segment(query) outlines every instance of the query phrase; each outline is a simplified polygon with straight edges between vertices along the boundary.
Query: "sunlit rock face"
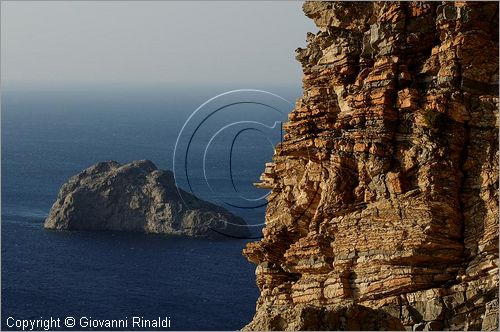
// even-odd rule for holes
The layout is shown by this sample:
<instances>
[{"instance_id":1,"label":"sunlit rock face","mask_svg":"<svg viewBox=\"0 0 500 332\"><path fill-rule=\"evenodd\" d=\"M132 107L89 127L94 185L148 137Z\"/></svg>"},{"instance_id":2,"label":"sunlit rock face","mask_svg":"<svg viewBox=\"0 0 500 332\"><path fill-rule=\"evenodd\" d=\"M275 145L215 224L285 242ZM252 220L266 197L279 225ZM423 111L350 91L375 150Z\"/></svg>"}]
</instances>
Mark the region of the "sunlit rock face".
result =
<instances>
[{"instance_id":1,"label":"sunlit rock face","mask_svg":"<svg viewBox=\"0 0 500 332\"><path fill-rule=\"evenodd\" d=\"M306 15L314 21L320 31L307 36L308 48L297 50L297 59L302 63L304 96L298 100L285 127L287 133L262 177L260 187L271 188L262 241L247 244L244 255L257 266L256 280L261 292L254 319L244 328L250 330L332 329L489 330L498 329L498 15L498 2L445 2L306 2L303 8Z\"/></svg>"}]
</instances>

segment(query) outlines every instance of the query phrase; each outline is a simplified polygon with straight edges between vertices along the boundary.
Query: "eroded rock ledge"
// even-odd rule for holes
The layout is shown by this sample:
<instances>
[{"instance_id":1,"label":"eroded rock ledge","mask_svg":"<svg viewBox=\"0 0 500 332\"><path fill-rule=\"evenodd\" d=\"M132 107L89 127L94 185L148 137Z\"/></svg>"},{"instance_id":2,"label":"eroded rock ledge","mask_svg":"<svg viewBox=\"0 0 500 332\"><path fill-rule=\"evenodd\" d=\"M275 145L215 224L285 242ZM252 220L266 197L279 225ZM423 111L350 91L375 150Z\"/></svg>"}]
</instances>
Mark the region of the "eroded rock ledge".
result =
<instances>
[{"instance_id":1,"label":"eroded rock ledge","mask_svg":"<svg viewBox=\"0 0 500 332\"><path fill-rule=\"evenodd\" d=\"M63 185L44 225L48 229L71 230L101 230L130 231L163 234L195 236L218 236L222 233L234 236L246 237L250 234L244 220L213 204L201 200L177 188L172 172L160 170L150 161L144 160L122 165L114 161L102 162L92 166L72 177Z\"/></svg>"},{"instance_id":2,"label":"eroded rock ledge","mask_svg":"<svg viewBox=\"0 0 500 332\"><path fill-rule=\"evenodd\" d=\"M488 2L305 2L304 11L321 30L307 36L308 48L297 50L297 58L302 64L304 93L289 116L284 142L277 147L272 163L268 164L259 186L271 188L263 240L247 245L244 255L257 265L256 280L261 291L254 320L244 328L250 330L332 329L495 330L498 326L498 3Z\"/></svg>"}]
</instances>

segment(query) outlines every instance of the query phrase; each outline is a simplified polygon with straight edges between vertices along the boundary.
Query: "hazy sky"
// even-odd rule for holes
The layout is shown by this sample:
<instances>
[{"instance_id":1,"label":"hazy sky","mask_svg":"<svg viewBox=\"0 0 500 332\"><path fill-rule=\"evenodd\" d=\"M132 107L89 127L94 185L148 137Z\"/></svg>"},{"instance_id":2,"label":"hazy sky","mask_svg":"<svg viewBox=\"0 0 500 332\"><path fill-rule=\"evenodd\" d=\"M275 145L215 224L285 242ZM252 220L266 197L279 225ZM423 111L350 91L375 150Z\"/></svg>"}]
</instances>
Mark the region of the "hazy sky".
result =
<instances>
[{"instance_id":1,"label":"hazy sky","mask_svg":"<svg viewBox=\"0 0 500 332\"><path fill-rule=\"evenodd\" d=\"M193 83L226 82L270 84L296 83L301 81L301 66L295 59L294 49L305 46L305 39L307 31L316 32L315 26L302 12L302 2L288 1L265 2L193 1L182 2L172 1L109 1L105 2L87 1L1 1L1 78L4 83L12 81L40 81L63 82L67 81L102 82L164 82Z\"/></svg>"}]
</instances>

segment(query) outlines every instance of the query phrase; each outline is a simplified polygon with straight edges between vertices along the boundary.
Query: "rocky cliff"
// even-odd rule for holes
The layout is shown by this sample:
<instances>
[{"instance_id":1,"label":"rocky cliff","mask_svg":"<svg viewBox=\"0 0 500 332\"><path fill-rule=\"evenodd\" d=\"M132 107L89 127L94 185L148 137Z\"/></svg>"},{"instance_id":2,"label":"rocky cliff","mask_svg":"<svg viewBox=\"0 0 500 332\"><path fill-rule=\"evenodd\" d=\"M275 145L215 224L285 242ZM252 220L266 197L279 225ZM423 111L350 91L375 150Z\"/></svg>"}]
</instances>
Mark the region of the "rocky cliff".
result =
<instances>
[{"instance_id":1,"label":"rocky cliff","mask_svg":"<svg viewBox=\"0 0 500 332\"><path fill-rule=\"evenodd\" d=\"M254 318L245 328L249 330L290 329L492 330L498 327L498 2L306 2L303 8L306 15L314 21L320 31L307 36L308 48L297 50L297 59L302 63L304 96L298 100L285 126L286 134L262 177L261 187L271 188L262 241L247 244L244 255L257 265L256 280L261 292Z\"/></svg>"},{"instance_id":2,"label":"rocky cliff","mask_svg":"<svg viewBox=\"0 0 500 332\"><path fill-rule=\"evenodd\" d=\"M249 231L244 221L222 208L197 198L177 188L172 172L160 170L150 161L144 160L122 165L113 161L99 163L90 167L69 179L61 188L58 196L44 224L46 229L81 230L101 230L130 231L163 234L194 236L217 236L223 234L234 236L249 236Z\"/></svg>"}]
</instances>

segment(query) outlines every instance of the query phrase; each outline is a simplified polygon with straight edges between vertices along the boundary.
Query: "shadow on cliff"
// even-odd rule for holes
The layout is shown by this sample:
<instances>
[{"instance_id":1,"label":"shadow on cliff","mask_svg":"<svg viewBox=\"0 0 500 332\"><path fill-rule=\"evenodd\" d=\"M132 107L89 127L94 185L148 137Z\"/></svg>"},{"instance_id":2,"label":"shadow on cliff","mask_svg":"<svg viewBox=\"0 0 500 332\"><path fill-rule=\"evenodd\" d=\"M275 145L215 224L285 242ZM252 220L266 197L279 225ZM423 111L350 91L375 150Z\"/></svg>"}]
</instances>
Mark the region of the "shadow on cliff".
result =
<instances>
[{"instance_id":1,"label":"shadow on cliff","mask_svg":"<svg viewBox=\"0 0 500 332\"><path fill-rule=\"evenodd\" d=\"M382 310L369 308L359 305L349 305L351 306L333 307L326 307L304 306L283 314L279 314L271 318L266 325L269 330L309 330L352 331L372 331L389 330L396 331L405 329L401 321ZM294 317L286 317L289 315Z\"/></svg>"}]
</instances>

